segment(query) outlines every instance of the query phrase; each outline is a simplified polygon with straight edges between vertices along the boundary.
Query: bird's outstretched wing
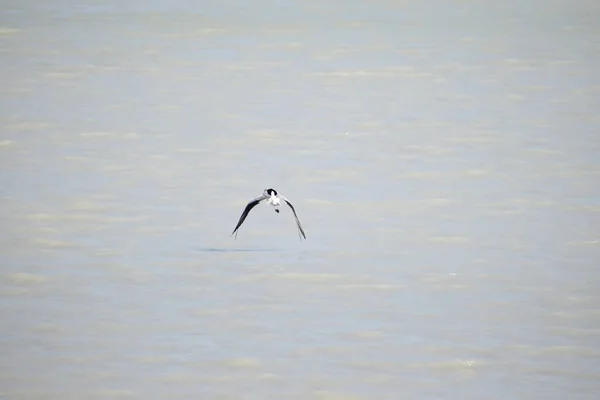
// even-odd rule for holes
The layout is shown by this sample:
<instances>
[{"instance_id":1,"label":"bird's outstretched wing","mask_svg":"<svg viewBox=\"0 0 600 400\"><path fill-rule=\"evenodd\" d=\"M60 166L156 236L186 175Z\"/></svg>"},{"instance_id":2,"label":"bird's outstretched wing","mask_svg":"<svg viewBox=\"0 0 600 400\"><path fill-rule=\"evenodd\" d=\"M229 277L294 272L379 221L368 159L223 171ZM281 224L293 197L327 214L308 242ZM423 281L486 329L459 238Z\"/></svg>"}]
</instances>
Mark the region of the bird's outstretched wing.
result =
<instances>
[{"instance_id":1,"label":"bird's outstretched wing","mask_svg":"<svg viewBox=\"0 0 600 400\"><path fill-rule=\"evenodd\" d=\"M262 201L268 198L263 195L261 195L261 196L254 199L248 203L243 212L236 226L231 235L235 234L237 239L237 231L238 229L243 223L252 209L253 208Z\"/></svg>"},{"instance_id":2,"label":"bird's outstretched wing","mask_svg":"<svg viewBox=\"0 0 600 400\"><path fill-rule=\"evenodd\" d=\"M306 238L304 231L300 222L298 218L295 210L293 206L289 201L287 198L282 195L279 195L280 198L283 199L286 203L291 209L294 215L297 225L299 232L304 238L305 240Z\"/></svg>"}]
</instances>

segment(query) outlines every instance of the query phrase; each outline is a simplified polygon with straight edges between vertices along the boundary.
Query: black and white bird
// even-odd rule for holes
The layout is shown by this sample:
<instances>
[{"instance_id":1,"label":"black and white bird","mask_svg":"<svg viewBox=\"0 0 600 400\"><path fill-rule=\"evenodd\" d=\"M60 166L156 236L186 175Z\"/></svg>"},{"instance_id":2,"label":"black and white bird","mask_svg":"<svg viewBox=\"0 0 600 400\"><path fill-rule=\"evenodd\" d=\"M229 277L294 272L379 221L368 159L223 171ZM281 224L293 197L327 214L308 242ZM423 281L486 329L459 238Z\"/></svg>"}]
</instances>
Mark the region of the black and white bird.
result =
<instances>
[{"instance_id":1,"label":"black and white bird","mask_svg":"<svg viewBox=\"0 0 600 400\"><path fill-rule=\"evenodd\" d=\"M237 239L237 233L238 229L243 223L247 217L250 211L257 205L265 201L269 204L273 206L275 211L279 214L279 207L282 200L290 207L294 215L297 224L299 235L301 234L304 239L306 239L304 231L293 206L286 197L280 194L275 190L271 188L264 190L263 194L249 202L245 208L235 228L232 233L232 235L235 233Z\"/></svg>"}]
</instances>

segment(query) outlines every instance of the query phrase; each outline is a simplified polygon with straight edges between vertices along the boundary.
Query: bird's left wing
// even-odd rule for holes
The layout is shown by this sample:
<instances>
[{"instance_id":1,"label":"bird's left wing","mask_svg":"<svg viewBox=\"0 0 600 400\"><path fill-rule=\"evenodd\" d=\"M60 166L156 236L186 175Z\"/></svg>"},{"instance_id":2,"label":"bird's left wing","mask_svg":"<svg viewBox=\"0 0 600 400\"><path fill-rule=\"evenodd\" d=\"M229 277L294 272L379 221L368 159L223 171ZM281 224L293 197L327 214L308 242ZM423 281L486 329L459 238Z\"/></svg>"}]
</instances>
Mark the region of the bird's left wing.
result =
<instances>
[{"instance_id":1,"label":"bird's left wing","mask_svg":"<svg viewBox=\"0 0 600 400\"><path fill-rule=\"evenodd\" d=\"M304 238L305 240L306 238L304 231L293 206L287 198L282 195L280 195L278 196L286 202L286 203L291 209L294 215L297 225L299 232Z\"/></svg>"}]
</instances>

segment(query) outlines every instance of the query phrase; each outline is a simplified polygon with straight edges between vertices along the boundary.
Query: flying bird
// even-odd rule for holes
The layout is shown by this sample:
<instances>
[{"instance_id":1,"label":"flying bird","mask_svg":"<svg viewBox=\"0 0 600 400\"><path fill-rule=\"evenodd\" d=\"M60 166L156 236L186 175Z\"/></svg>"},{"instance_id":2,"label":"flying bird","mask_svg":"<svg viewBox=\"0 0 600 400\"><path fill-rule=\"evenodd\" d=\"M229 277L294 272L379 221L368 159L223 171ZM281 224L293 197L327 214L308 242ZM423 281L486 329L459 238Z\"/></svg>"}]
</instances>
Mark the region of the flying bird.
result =
<instances>
[{"instance_id":1,"label":"flying bird","mask_svg":"<svg viewBox=\"0 0 600 400\"><path fill-rule=\"evenodd\" d=\"M269 204L273 206L275 211L279 214L279 207L282 200L290 207L294 215L297 225L299 234L306 239L304 231L293 206L285 196L278 194L276 190L270 188L264 190L262 195L249 202L245 208L235 228L232 233L237 239L237 233L238 229L243 223L252 209L257 205L265 201Z\"/></svg>"}]
</instances>

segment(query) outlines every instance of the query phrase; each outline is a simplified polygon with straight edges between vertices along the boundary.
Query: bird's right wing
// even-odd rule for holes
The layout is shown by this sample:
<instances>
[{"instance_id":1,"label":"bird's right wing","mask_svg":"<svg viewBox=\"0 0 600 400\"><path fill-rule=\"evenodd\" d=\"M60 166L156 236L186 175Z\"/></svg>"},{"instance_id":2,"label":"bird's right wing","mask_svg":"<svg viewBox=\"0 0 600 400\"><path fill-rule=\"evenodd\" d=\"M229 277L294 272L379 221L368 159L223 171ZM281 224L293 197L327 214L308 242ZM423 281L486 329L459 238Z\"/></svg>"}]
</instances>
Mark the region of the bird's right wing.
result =
<instances>
[{"instance_id":1,"label":"bird's right wing","mask_svg":"<svg viewBox=\"0 0 600 400\"><path fill-rule=\"evenodd\" d=\"M266 199L267 199L267 197L263 195L262 195L258 197L249 202L245 208L236 226L231 235L236 234L236 239L237 237L237 232L238 228L242 225L251 210L262 201Z\"/></svg>"}]
</instances>

